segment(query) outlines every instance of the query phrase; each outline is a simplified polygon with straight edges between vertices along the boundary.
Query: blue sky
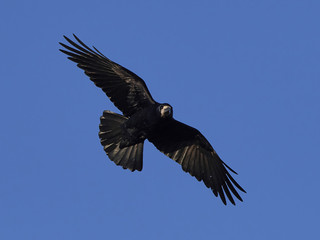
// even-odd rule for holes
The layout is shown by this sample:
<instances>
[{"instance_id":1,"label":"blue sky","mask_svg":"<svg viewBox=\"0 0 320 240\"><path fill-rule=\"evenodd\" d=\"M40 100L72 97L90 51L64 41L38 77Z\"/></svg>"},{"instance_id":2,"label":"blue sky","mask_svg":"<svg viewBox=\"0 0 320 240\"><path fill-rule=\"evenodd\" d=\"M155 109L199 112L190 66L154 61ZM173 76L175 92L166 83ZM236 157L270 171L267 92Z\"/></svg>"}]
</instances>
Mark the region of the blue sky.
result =
<instances>
[{"instance_id":1,"label":"blue sky","mask_svg":"<svg viewBox=\"0 0 320 240\"><path fill-rule=\"evenodd\" d=\"M118 1L16 1L1 1L0 7L1 55L0 62L1 78L0 99L1 105L0 160L0 239L50 240L55 239L299 239L305 238L314 239L319 235L320 194L319 190L320 104L320 14L320 1ZM175 118L199 129L212 144L223 160L240 174L235 178L248 192L242 195L244 202L225 206L204 185L182 171L180 166L157 150L148 141L144 148L144 168L142 172L125 171L109 160L101 147L98 137L99 117L105 109L119 112L99 89L70 61L58 49L64 35L77 34L86 44L95 46L108 57L133 71L144 79L156 101L170 103L174 108Z\"/></svg>"}]
</instances>

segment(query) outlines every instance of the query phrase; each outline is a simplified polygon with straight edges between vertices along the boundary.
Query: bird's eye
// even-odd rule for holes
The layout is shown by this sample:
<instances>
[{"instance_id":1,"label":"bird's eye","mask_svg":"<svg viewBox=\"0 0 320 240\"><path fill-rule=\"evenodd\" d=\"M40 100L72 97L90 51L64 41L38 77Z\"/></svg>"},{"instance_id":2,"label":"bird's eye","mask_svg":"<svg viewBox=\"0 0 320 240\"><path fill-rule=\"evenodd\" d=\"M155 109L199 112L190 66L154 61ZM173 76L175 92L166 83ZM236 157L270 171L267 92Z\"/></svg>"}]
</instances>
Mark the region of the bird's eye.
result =
<instances>
[{"instance_id":1,"label":"bird's eye","mask_svg":"<svg viewBox=\"0 0 320 240\"><path fill-rule=\"evenodd\" d=\"M163 105L161 105L160 108L160 110L163 109Z\"/></svg>"}]
</instances>

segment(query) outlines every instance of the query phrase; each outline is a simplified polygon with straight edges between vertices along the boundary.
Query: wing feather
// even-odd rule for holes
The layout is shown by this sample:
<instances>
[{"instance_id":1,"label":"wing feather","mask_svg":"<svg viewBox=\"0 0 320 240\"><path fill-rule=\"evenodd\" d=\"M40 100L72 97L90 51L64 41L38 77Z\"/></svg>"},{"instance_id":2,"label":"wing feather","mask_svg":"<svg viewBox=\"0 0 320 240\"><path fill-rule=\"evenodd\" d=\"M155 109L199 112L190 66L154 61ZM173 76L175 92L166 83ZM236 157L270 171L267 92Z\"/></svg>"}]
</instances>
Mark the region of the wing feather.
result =
<instances>
[{"instance_id":1,"label":"wing feather","mask_svg":"<svg viewBox=\"0 0 320 240\"><path fill-rule=\"evenodd\" d=\"M235 172L221 160L210 144L201 133L197 130L173 119L163 124L148 138L158 149L181 165L183 170L189 173L200 181L203 181L206 186L211 189L215 196L219 196L224 204L228 203L226 202L227 197L231 203L235 205L234 196L241 201L243 201L236 189L237 188L241 191L245 192L245 190L236 182L228 171Z\"/></svg>"},{"instance_id":2,"label":"wing feather","mask_svg":"<svg viewBox=\"0 0 320 240\"><path fill-rule=\"evenodd\" d=\"M75 34L74 37L78 43L75 42L64 36L66 40L71 46L61 43L59 44L66 49L61 49L59 50L70 57L67 58L76 63L79 68L83 69L85 73L95 84L97 86L101 88L115 105L118 109L122 111L124 115L128 117L134 114L134 113L155 103L144 81L138 76L129 70L105 57L102 53L95 48L93 50L83 43Z\"/></svg>"}]
</instances>

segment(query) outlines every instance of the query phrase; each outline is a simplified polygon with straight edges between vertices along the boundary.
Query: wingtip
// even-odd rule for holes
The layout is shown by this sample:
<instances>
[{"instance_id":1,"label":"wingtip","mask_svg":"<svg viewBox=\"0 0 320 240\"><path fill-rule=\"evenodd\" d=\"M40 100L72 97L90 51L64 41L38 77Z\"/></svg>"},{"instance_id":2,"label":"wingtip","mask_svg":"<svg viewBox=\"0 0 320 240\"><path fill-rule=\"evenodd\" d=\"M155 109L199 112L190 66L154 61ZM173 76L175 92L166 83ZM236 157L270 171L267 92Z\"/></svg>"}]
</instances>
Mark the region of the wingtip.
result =
<instances>
[{"instance_id":1,"label":"wingtip","mask_svg":"<svg viewBox=\"0 0 320 240\"><path fill-rule=\"evenodd\" d=\"M237 175L238 175L238 173L230 167L224 162L222 160L223 165L233 173Z\"/></svg>"},{"instance_id":2,"label":"wingtip","mask_svg":"<svg viewBox=\"0 0 320 240\"><path fill-rule=\"evenodd\" d=\"M70 40L70 38L69 38L65 35L62 36L69 42ZM77 40L80 39L73 33L72 32L73 37Z\"/></svg>"},{"instance_id":3,"label":"wingtip","mask_svg":"<svg viewBox=\"0 0 320 240\"><path fill-rule=\"evenodd\" d=\"M73 37L82 45L83 44L81 40L73 33Z\"/></svg>"},{"instance_id":4,"label":"wingtip","mask_svg":"<svg viewBox=\"0 0 320 240\"><path fill-rule=\"evenodd\" d=\"M63 47L65 47L65 44L61 42L58 42L60 46L61 45ZM61 50L60 48L59 50Z\"/></svg>"},{"instance_id":5,"label":"wingtip","mask_svg":"<svg viewBox=\"0 0 320 240\"><path fill-rule=\"evenodd\" d=\"M241 192L247 193L240 185L238 186L237 186L239 190L243 191Z\"/></svg>"},{"instance_id":6,"label":"wingtip","mask_svg":"<svg viewBox=\"0 0 320 240\"><path fill-rule=\"evenodd\" d=\"M233 200L232 202L229 198L230 203L234 206L236 206L236 202ZM228 202L224 203L225 206L229 205L226 203ZM241 201L242 203L242 200Z\"/></svg>"},{"instance_id":7,"label":"wingtip","mask_svg":"<svg viewBox=\"0 0 320 240\"><path fill-rule=\"evenodd\" d=\"M224 204L225 205L227 205L227 202L225 196L223 192L219 192L220 198Z\"/></svg>"}]
</instances>

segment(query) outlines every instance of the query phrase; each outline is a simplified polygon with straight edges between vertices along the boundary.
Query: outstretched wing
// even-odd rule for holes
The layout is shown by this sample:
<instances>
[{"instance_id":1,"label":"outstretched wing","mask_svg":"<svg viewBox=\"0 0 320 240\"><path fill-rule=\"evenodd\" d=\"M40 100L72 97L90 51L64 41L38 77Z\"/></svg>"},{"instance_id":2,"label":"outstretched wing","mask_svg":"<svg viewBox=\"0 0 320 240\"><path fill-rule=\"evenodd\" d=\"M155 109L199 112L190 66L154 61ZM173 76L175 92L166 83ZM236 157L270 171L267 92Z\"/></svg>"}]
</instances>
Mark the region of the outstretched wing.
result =
<instances>
[{"instance_id":1,"label":"outstretched wing","mask_svg":"<svg viewBox=\"0 0 320 240\"><path fill-rule=\"evenodd\" d=\"M231 203L235 205L231 192L241 201L243 200L238 193L236 188L244 192L246 191L236 182L228 171L238 174L223 162L203 135L198 130L173 119L168 121L168 123L162 126L153 133L151 137L148 138L160 151L180 164L183 170L190 173L193 176L199 181L202 180L207 187L212 189L212 190L216 197L218 194L225 205L226 203L225 193L226 194Z\"/></svg>"},{"instance_id":2,"label":"outstretched wing","mask_svg":"<svg viewBox=\"0 0 320 240\"><path fill-rule=\"evenodd\" d=\"M60 43L66 50L60 49L60 51L70 56L67 58L75 62L76 62L78 67L84 70L86 75L88 75L95 85L101 88L115 105L118 109L122 111L124 115L128 117L132 115L136 112L155 103L144 81L134 73L129 70L110 60L102 54L95 48L92 50L82 42L79 38L74 35L79 44L76 43L64 36L64 37L73 47Z\"/></svg>"}]
</instances>

